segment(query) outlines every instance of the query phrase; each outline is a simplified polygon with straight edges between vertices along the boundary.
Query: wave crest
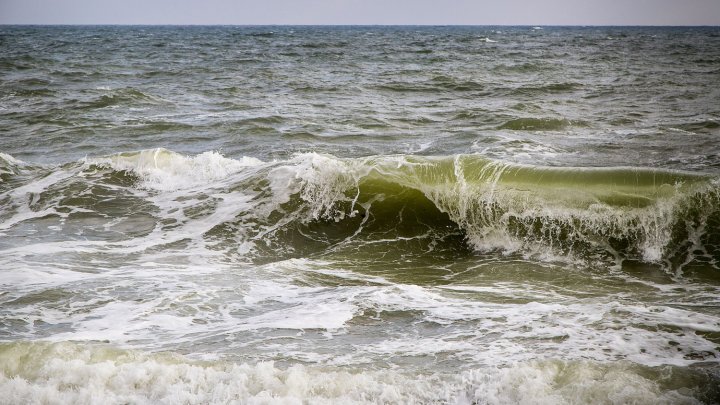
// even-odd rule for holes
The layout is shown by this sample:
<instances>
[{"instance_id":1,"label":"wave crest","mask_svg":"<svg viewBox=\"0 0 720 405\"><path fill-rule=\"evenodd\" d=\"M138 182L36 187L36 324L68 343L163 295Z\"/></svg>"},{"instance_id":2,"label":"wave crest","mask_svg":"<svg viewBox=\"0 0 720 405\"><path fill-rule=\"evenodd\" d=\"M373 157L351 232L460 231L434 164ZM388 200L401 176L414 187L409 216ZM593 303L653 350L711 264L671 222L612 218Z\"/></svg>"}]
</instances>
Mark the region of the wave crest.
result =
<instances>
[{"instance_id":1,"label":"wave crest","mask_svg":"<svg viewBox=\"0 0 720 405\"><path fill-rule=\"evenodd\" d=\"M96 165L106 165L117 171L130 171L142 179L142 186L151 189L165 191L170 191L195 187L206 185L211 182L223 179L248 167L259 165L261 161L254 158L247 157L237 160L224 157L219 152L207 152L194 156L187 156L161 148L121 153L105 157L85 160L85 164Z\"/></svg>"},{"instance_id":2,"label":"wave crest","mask_svg":"<svg viewBox=\"0 0 720 405\"><path fill-rule=\"evenodd\" d=\"M717 179L708 175L658 169L622 167L600 168L548 167L512 164L472 155L428 157L404 155L343 159L315 153L298 154L288 160L265 162L252 158L232 159L212 151L189 157L160 148L84 160L81 170L91 170L69 183L94 182L93 190L112 190L120 186L150 190L150 203L161 209L155 215L174 217L172 223L202 221L201 236L228 250L233 245L254 246L259 257L287 258L339 248L366 249L369 245L428 251L461 252L465 249L517 253L533 258L583 260L620 265L626 260L658 264L674 270L698 261L717 267L720 260L720 189ZM82 209L102 210L103 205L88 205L60 183L52 187L53 198L32 198L46 205L58 201L65 205L79 203ZM123 208L114 203L112 212L97 212L100 216L132 215L116 211ZM109 168L113 174L92 175L97 167ZM146 198L129 192L126 198ZM168 193L161 199L151 197L157 194Z\"/></svg>"}]
</instances>

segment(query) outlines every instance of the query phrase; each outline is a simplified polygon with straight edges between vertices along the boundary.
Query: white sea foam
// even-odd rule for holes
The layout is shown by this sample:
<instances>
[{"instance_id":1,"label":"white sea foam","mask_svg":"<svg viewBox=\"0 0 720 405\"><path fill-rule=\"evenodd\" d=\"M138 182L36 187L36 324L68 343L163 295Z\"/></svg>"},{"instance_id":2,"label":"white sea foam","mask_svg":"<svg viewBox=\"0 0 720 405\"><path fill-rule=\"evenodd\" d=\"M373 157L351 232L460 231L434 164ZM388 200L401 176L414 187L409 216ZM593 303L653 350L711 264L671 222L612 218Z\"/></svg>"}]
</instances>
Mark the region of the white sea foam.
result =
<instances>
[{"instance_id":1,"label":"white sea foam","mask_svg":"<svg viewBox=\"0 0 720 405\"><path fill-rule=\"evenodd\" d=\"M408 143L406 149L408 154L414 154L422 152L430 148L436 142L434 141L429 141L425 142L421 142L409 144Z\"/></svg>"},{"instance_id":2,"label":"white sea foam","mask_svg":"<svg viewBox=\"0 0 720 405\"><path fill-rule=\"evenodd\" d=\"M323 354L329 363L360 364L393 356L428 356L440 352L478 364L502 367L510 361L528 361L539 356L605 361L623 359L650 366L668 364L686 366L715 352L715 345L700 332L720 333L720 318L662 305L649 306L626 304L612 298L579 300L546 291L535 291L520 284L492 284L480 287L458 285L433 288L399 284L366 285L326 287L308 285L314 272L303 269L322 266L328 275L333 273L333 265L292 260L258 267L247 267L235 273L231 268L212 263L171 267L147 262L142 268L109 270L91 275L58 269L39 274L30 266L19 266L9 280L25 294L54 290L75 294L76 283L83 282L83 299L75 298L71 310L62 310L42 302L29 302L23 306L15 304L11 318L28 325L66 325L45 339L56 340L92 341L108 339L114 342L143 341L145 345L160 347L184 341L186 336L229 336L250 331L316 330L337 333L350 333L365 322L361 319L371 314L379 320L396 313L412 313L414 321L427 328L452 327L439 336L418 337L401 325L377 324L373 339L354 343L357 352ZM312 358L321 354L311 347L297 347L293 358ZM501 302L478 299L468 292L501 298ZM42 278L46 283L36 284L27 278ZM116 297L114 290L133 292ZM346 272L340 268L337 275L345 277ZM505 303L507 299L521 301Z\"/></svg>"},{"instance_id":3,"label":"white sea foam","mask_svg":"<svg viewBox=\"0 0 720 405\"><path fill-rule=\"evenodd\" d=\"M7 196L9 199L9 204L4 208L13 212L11 216L0 223L0 231L7 230L20 223L33 219L41 218L49 216L67 217L69 213L67 211L61 212L56 209L58 207L48 207L44 209L33 209L31 206L36 204L40 198L40 194L55 185L73 177L75 173L63 170L57 170L24 185L10 190L4 193L0 194L0 198Z\"/></svg>"},{"instance_id":4,"label":"white sea foam","mask_svg":"<svg viewBox=\"0 0 720 405\"><path fill-rule=\"evenodd\" d=\"M161 148L130 153L124 153L102 158L85 159L86 164L108 164L116 170L130 170L142 178L144 187L162 191L170 191L200 186L223 179L246 168L263 164L260 160L249 157L244 157L239 160L227 158L216 152L205 152L195 156L186 156Z\"/></svg>"},{"instance_id":5,"label":"white sea foam","mask_svg":"<svg viewBox=\"0 0 720 405\"><path fill-rule=\"evenodd\" d=\"M352 288L339 288L301 287L285 284L279 284L274 281L263 281L253 283L243 296L243 302L253 309L258 309L264 306L279 303L283 304L280 308L267 310L260 314L239 320L240 325L235 329L240 330L246 330L267 328L282 329L325 329L330 330L342 328L354 315L358 307L352 303L352 299L355 294Z\"/></svg>"},{"instance_id":6,"label":"white sea foam","mask_svg":"<svg viewBox=\"0 0 720 405\"><path fill-rule=\"evenodd\" d=\"M391 370L324 369L320 367L296 365L281 367L269 362L250 364L191 362L175 355L151 355L96 346L88 346L65 343L48 345L17 343L0 345L0 393L0 404L36 403L78 404L111 403L161 404L168 403L203 404L214 403L283 404L312 403L316 404L417 403L480 404L571 404L582 403L697 404L690 390L663 389L643 375L643 371L622 363L607 365L590 362L568 362L552 361L520 363L502 368L473 369L453 374L432 373L414 374ZM672 377L670 369L666 376Z\"/></svg>"},{"instance_id":7,"label":"white sea foam","mask_svg":"<svg viewBox=\"0 0 720 405\"><path fill-rule=\"evenodd\" d=\"M25 162L14 157L9 154L4 153L0 152L0 160L2 160L6 162L7 163L17 166L25 165L26 163ZM0 170L3 170L1 166Z\"/></svg>"},{"instance_id":8,"label":"white sea foam","mask_svg":"<svg viewBox=\"0 0 720 405\"><path fill-rule=\"evenodd\" d=\"M349 200L345 193L350 190L359 190L359 179L368 174L372 168L361 161L344 161L333 157L312 153L304 153L296 156L287 163L276 167L268 174L270 185L276 203L281 204L288 201L291 195L298 194L310 205L310 219L331 219L340 220L347 215L354 215L354 211L346 212L335 209L338 203Z\"/></svg>"}]
</instances>

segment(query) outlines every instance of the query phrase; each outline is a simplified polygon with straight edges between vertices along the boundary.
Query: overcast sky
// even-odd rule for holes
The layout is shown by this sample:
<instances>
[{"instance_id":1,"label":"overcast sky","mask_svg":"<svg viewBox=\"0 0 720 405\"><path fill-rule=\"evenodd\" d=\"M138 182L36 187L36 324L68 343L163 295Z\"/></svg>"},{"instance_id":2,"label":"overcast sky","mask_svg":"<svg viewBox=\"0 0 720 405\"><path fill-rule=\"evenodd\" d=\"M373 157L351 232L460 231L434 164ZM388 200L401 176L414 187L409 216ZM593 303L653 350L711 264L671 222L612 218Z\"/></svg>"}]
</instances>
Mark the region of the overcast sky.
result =
<instances>
[{"instance_id":1,"label":"overcast sky","mask_svg":"<svg viewBox=\"0 0 720 405\"><path fill-rule=\"evenodd\" d=\"M720 25L720 0L0 0L0 24L264 24L441 24L496 25Z\"/></svg>"}]
</instances>

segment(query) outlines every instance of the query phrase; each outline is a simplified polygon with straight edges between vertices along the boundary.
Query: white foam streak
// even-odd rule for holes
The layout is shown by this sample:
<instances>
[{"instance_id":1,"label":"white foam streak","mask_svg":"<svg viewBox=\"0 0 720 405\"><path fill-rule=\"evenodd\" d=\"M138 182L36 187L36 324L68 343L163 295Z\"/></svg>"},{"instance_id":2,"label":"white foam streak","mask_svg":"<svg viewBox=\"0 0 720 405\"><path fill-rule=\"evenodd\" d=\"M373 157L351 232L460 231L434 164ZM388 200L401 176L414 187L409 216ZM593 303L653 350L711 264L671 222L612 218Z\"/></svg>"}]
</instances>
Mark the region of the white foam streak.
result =
<instances>
[{"instance_id":1,"label":"white foam streak","mask_svg":"<svg viewBox=\"0 0 720 405\"><path fill-rule=\"evenodd\" d=\"M261 314L242 319L235 330L250 330L266 328L281 329L317 329L336 330L345 326L346 322L353 318L358 308L353 302L359 291L352 288L337 288L333 289L310 287L300 287L280 284L276 282L266 281L253 284L244 295L243 300L248 307L255 309L279 303L283 304L281 308L265 311Z\"/></svg>"}]
</instances>

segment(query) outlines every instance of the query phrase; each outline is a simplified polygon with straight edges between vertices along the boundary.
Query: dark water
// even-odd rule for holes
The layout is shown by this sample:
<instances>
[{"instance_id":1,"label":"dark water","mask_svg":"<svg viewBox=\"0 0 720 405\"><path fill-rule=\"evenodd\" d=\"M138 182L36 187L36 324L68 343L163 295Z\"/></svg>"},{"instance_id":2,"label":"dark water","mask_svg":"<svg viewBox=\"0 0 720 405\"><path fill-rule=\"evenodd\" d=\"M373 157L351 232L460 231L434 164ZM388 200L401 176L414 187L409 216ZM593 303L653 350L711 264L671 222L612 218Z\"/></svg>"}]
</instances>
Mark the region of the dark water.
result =
<instances>
[{"instance_id":1,"label":"dark water","mask_svg":"<svg viewBox=\"0 0 720 405\"><path fill-rule=\"evenodd\" d=\"M720 28L557 27L4 27L0 27L0 391L0 403L462 403L720 403Z\"/></svg>"}]
</instances>

